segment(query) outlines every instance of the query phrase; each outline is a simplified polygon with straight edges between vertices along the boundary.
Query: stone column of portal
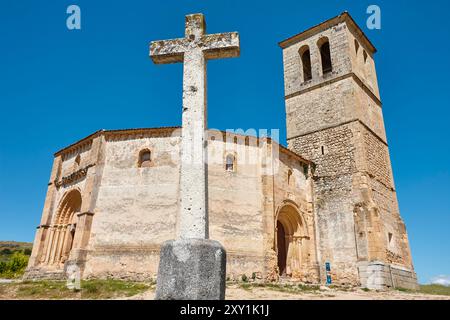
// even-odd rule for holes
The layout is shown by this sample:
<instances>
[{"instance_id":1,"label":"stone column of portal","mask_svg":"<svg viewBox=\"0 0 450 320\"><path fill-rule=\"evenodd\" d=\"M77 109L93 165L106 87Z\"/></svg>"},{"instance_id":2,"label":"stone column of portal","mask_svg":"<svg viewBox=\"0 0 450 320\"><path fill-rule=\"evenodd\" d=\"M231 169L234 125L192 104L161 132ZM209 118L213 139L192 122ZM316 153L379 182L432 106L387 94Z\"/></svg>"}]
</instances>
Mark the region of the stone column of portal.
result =
<instances>
[{"instance_id":1,"label":"stone column of portal","mask_svg":"<svg viewBox=\"0 0 450 320\"><path fill-rule=\"evenodd\" d=\"M206 64L208 59L231 57L239 55L239 39L237 33L229 33L210 35L205 35L205 22L202 14L186 15L185 38L152 42L150 49L150 55L155 63L166 63L183 62L183 105L182 128L180 185L180 210L177 223L177 240L172 240L164 243L161 248L157 282L156 299L173 300L191 299L196 300L225 299L226 252L219 242L208 239L207 176L206 156L207 152L206 123Z\"/></svg>"}]
</instances>

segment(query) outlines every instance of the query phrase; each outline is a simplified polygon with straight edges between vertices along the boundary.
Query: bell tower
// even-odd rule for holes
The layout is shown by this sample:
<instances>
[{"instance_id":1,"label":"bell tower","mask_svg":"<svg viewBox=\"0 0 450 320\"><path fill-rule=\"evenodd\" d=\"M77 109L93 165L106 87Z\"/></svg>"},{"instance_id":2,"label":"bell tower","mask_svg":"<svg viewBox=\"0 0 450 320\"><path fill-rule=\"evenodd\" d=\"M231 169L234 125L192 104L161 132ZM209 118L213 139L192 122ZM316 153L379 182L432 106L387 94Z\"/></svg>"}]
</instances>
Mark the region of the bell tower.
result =
<instances>
[{"instance_id":1,"label":"bell tower","mask_svg":"<svg viewBox=\"0 0 450 320\"><path fill-rule=\"evenodd\" d=\"M331 266L331 276L334 283L358 284L375 289L390 287L416 288L417 282L413 267L405 225L400 217L392 172L374 60L376 49L348 13L344 13L283 41L279 44L283 51L283 55L288 147L316 164L314 190L318 254L321 265L322 280L325 280L325 263L329 262Z\"/></svg>"}]
</instances>

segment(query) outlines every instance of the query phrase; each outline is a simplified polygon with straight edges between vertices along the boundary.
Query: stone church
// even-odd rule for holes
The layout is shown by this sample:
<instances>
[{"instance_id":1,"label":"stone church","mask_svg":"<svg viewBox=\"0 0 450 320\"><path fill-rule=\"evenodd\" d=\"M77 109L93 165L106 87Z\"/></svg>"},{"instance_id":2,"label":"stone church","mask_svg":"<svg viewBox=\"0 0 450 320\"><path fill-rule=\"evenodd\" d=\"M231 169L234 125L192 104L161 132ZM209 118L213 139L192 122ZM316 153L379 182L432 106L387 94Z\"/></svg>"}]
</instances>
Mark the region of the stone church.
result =
<instances>
[{"instance_id":1,"label":"stone church","mask_svg":"<svg viewBox=\"0 0 450 320\"><path fill-rule=\"evenodd\" d=\"M283 55L288 148L271 139L221 131L209 131L208 148L208 168L209 230L210 238L221 242L227 252L227 275L229 279L251 278L274 282L280 278L309 283L325 283L328 277L335 284L359 285L377 289L392 287L415 288L417 284L406 229L399 212L383 118L374 59L377 50L347 12L280 42ZM100 130L55 153L41 222L37 229L26 278L65 278L69 267L77 266L82 278L117 278L143 280L156 277L159 260L159 247L165 241L175 238L179 208L180 148L181 127L162 127L140 129Z\"/></svg>"}]
</instances>

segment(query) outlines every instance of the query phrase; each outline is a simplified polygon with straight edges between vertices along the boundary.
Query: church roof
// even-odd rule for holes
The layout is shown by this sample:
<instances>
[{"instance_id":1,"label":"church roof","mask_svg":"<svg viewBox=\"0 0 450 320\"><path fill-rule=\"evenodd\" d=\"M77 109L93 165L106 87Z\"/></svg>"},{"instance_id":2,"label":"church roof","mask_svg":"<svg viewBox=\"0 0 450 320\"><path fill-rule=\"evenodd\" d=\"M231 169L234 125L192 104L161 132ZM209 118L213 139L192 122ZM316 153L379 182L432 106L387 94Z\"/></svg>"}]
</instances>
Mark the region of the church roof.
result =
<instances>
[{"instance_id":1,"label":"church roof","mask_svg":"<svg viewBox=\"0 0 450 320\"><path fill-rule=\"evenodd\" d=\"M61 155L71 152L91 142L95 138L102 135L118 135L147 134L151 133L160 134L167 134L168 131L174 131L182 128L178 126L173 126L171 127L140 128L105 130L105 129L99 130L84 138L66 147L61 149L54 154L55 157ZM281 151L296 158L301 161L305 163L310 164L314 162L306 159L277 142L272 140L270 137L266 137L268 141L274 142L279 145ZM230 134L235 136L239 136L252 138L256 138L258 137L253 136L240 134L219 130L223 134ZM257 138L260 140L265 138Z\"/></svg>"},{"instance_id":2,"label":"church roof","mask_svg":"<svg viewBox=\"0 0 450 320\"><path fill-rule=\"evenodd\" d=\"M347 11L345 11L337 16L323 22L304 31L286 39L280 42L279 41L279 46L283 49L293 44L303 40L311 36L331 27L343 22L347 22L349 28L353 30L372 52L376 54L377 50L373 44L363 31Z\"/></svg>"}]
</instances>

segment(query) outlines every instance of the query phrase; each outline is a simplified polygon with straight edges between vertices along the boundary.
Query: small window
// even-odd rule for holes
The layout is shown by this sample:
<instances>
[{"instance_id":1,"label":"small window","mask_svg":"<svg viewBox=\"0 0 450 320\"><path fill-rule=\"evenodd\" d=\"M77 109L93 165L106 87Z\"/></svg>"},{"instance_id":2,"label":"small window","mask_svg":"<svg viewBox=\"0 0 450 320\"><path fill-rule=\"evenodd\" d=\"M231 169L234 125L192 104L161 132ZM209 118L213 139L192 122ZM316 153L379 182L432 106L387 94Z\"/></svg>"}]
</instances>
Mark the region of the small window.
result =
<instances>
[{"instance_id":1,"label":"small window","mask_svg":"<svg viewBox=\"0 0 450 320\"><path fill-rule=\"evenodd\" d=\"M321 152L323 156L325 153L325 151L324 146L321 146Z\"/></svg>"},{"instance_id":2,"label":"small window","mask_svg":"<svg viewBox=\"0 0 450 320\"><path fill-rule=\"evenodd\" d=\"M332 72L332 65L331 56L330 45L328 39L329 38L321 38L318 43L319 45L321 58L322 66L322 71L323 75Z\"/></svg>"},{"instance_id":3,"label":"small window","mask_svg":"<svg viewBox=\"0 0 450 320\"><path fill-rule=\"evenodd\" d=\"M235 168L235 157L232 155L227 155L226 160L226 162L225 167L226 171L230 172L234 172Z\"/></svg>"},{"instance_id":4,"label":"small window","mask_svg":"<svg viewBox=\"0 0 450 320\"><path fill-rule=\"evenodd\" d=\"M290 168L288 171L287 177L287 181L288 185L291 185L293 177L292 179L292 176L293 172L292 171Z\"/></svg>"},{"instance_id":5,"label":"small window","mask_svg":"<svg viewBox=\"0 0 450 320\"><path fill-rule=\"evenodd\" d=\"M388 242L390 246L392 244L393 234L389 232L388 235Z\"/></svg>"},{"instance_id":6,"label":"small window","mask_svg":"<svg viewBox=\"0 0 450 320\"><path fill-rule=\"evenodd\" d=\"M139 167L149 167L151 164L151 151L147 149L143 150L142 150L139 155Z\"/></svg>"},{"instance_id":7,"label":"small window","mask_svg":"<svg viewBox=\"0 0 450 320\"><path fill-rule=\"evenodd\" d=\"M368 55L366 51L363 52L364 59L364 63L366 63L368 58Z\"/></svg>"},{"instance_id":8,"label":"small window","mask_svg":"<svg viewBox=\"0 0 450 320\"><path fill-rule=\"evenodd\" d=\"M360 46L357 40L355 39L354 43L355 45L355 50L356 54L358 54L359 48Z\"/></svg>"},{"instance_id":9,"label":"small window","mask_svg":"<svg viewBox=\"0 0 450 320\"><path fill-rule=\"evenodd\" d=\"M312 79L312 71L311 62L310 51L308 46L303 46L299 51L300 57L301 57L303 76L303 80L304 82L308 81Z\"/></svg>"}]
</instances>

